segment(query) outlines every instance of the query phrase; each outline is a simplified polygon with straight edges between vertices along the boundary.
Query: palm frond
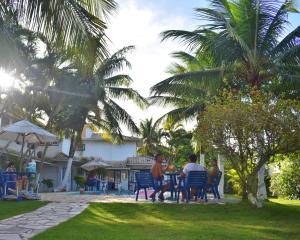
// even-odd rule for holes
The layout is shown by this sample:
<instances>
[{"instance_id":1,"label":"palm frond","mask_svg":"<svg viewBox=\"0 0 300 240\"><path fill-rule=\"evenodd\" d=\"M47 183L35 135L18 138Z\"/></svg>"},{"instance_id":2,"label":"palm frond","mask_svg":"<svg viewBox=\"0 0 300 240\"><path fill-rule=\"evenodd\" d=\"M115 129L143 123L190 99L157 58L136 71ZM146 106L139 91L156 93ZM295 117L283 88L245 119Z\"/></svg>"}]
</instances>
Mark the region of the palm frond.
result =
<instances>
[{"instance_id":1,"label":"palm frond","mask_svg":"<svg viewBox=\"0 0 300 240\"><path fill-rule=\"evenodd\" d=\"M170 84L180 84L192 80L194 84L199 86L203 86L203 89L208 88L210 89L208 90L214 91L219 88L216 86L220 86L223 84L221 74L222 76L223 72L221 69L210 69L208 70L199 71L193 72L189 72L172 76L166 79L151 87L151 93L154 94L158 95L162 92L167 91L167 90L170 86Z\"/></svg>"},{"instance_id":2,"label":"palm frond","mask_svg":"<svg viewBox=\"0 0 300 240\"><path fill-rule=\"evenodd\" d=\"M140 107L143 108L147 106L148 104L147 100L143 97L135 90L131 88L113 87L107 87L106 89L107 91L109 96L116 99L128 100L132 100L135 103Z\"/></svg>"},{"instance_id":3,"label":"palm frond","mask_svg":"<svg viewBox=\"0 0 300 240\"><path fill-rule=\"evenodd\" d=\"M116 86L127 86L127 87L133 82L132 78L128 75L124 74L120 74L118 75L117 75L104 79L105 85L106 86L111 87Z\"/></svg>"}]
</instances>

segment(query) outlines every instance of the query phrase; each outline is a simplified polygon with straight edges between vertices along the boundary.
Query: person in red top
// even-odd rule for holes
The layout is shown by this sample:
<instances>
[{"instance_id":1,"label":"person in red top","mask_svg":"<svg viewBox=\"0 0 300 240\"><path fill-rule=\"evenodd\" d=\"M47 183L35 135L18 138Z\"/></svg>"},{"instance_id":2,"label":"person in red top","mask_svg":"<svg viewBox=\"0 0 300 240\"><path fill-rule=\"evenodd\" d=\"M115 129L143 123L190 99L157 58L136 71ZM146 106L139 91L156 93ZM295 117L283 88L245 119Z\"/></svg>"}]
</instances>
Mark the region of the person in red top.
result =
<instances>
[{"instance_id":1,"label":"person in red top","mask_svg":"<svg viewBox=\"0 0 300 240\"><path fill-rule=\"evenodd\" d=\"M160 191L161 191L158 197L158 198L160 201L164 201L164 197L163 194L169 189L169 185L168 183L164 184L163 181L164 177L163 173L167 170L168 167L163 167L162 165L163 159L163 155L162 153L158 153L155 157L155 162L152 167L151 170L152 176L155 182L161 182L163 183L162 187L158 189L153 193L150 196L151 199L154 195L156 193Z\"/></svg>"}]
</instances>

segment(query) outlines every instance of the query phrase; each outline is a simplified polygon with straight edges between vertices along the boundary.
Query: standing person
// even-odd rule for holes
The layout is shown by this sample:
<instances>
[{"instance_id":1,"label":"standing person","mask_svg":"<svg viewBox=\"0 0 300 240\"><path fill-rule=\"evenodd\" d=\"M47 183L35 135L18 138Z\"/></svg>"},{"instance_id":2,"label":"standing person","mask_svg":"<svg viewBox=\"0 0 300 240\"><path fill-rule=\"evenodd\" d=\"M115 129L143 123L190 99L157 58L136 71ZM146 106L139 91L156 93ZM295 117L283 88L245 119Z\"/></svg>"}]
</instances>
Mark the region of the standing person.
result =
<instances>
[{"instance_id":1,"label":"standing person","mask_svg":"<svg viewBox=\"0 0 300 240\"><path fill-rule=\"evenodd\" d=\"M159 185L159 186L155 191L155 192L150 195L150 198L153 198L156 193L160 191L158 198L160 201L164 201L164 192L168 190L169 189L169 185L168 183L164 184L163 179L164 181L164 177L163 173L167 170L168 166L167 167L163 167L162 165L163 159L163 155L162 153L158 153L155 157L155 162L152 167L151 171L153 179L154 179L154 183ZM168 163L169 165L169 162Z\"/></svg>"},{"instance_id":2,"label":"standing person","mask_svg":"<svg viewBox=\"0 0 300 240\"><path fill-rule=\"evenodd\" d=\"M185 166L182 171L182 176L187 176L190 171L206 171L206 169L200 164L196 164L197 158L195 154L193 154L189 156L189 163L185 165ZM189 196L195 196L196 194L196 189L192 188L191 191L191 195ZM185 192L182 192L182 201L184 201L186 197L185 194Z\"/></svg>"},{"instance_id":3,"label":"standing person","mask_svg":"<svg viewBox=\"0 0 300 240\"><path fill-rule=\"evenodd\" d=\"M211 184L213 179L213 178L217 176L219 172L220 171L218 166L217 164L217 160L215 159L214 158L211 162L211 166L209 170L208 171L208 184Z\"/></svg>"}]
</instances>

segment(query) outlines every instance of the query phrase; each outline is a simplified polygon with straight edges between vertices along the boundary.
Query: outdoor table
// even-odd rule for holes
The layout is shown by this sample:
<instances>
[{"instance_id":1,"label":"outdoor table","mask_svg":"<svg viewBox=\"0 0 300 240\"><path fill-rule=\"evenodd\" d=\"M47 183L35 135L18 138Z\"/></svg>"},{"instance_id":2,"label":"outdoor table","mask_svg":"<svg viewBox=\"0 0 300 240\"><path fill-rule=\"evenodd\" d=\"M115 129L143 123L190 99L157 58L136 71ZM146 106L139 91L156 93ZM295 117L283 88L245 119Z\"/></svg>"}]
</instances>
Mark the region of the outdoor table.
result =
<instances>
[{"instance_id":1,"label":"outdoor table","mask_svg":"<svg viewBox=\"0 0 300 240\"><path fill-rule=\"evenodd\" d=\"M171 194L171 198L173 199L174 192L176 191L175 187L177 184L177 177L180 176L180 173L176 172L168 172L164 174L167 176L169 176L170 189L169 190Z\"/></svg>"}]
</instances>

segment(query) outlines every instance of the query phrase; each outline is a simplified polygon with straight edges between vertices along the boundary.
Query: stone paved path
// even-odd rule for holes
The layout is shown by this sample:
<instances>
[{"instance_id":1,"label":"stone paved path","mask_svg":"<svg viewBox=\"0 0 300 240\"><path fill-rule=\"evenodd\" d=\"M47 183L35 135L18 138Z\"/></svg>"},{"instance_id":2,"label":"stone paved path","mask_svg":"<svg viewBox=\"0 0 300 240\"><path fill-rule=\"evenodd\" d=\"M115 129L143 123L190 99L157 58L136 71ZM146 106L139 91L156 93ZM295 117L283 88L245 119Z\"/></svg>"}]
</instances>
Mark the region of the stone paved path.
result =
<instances>
[{"instance_id":1,"label":"stone paved path","mask_svg":"<svg viewBox=\"0 0 300 240\"><path fill-rule=\"evenodd\" d=\"M56 202L54 203L50 203L45 206L38 209L32 212L24 214L0 221L0 240L23 240L28 239L37 234L47 229L57 225L75 216L82 212L88 205L87 203L61 203Z\"/></svg>"}]
</instances>

